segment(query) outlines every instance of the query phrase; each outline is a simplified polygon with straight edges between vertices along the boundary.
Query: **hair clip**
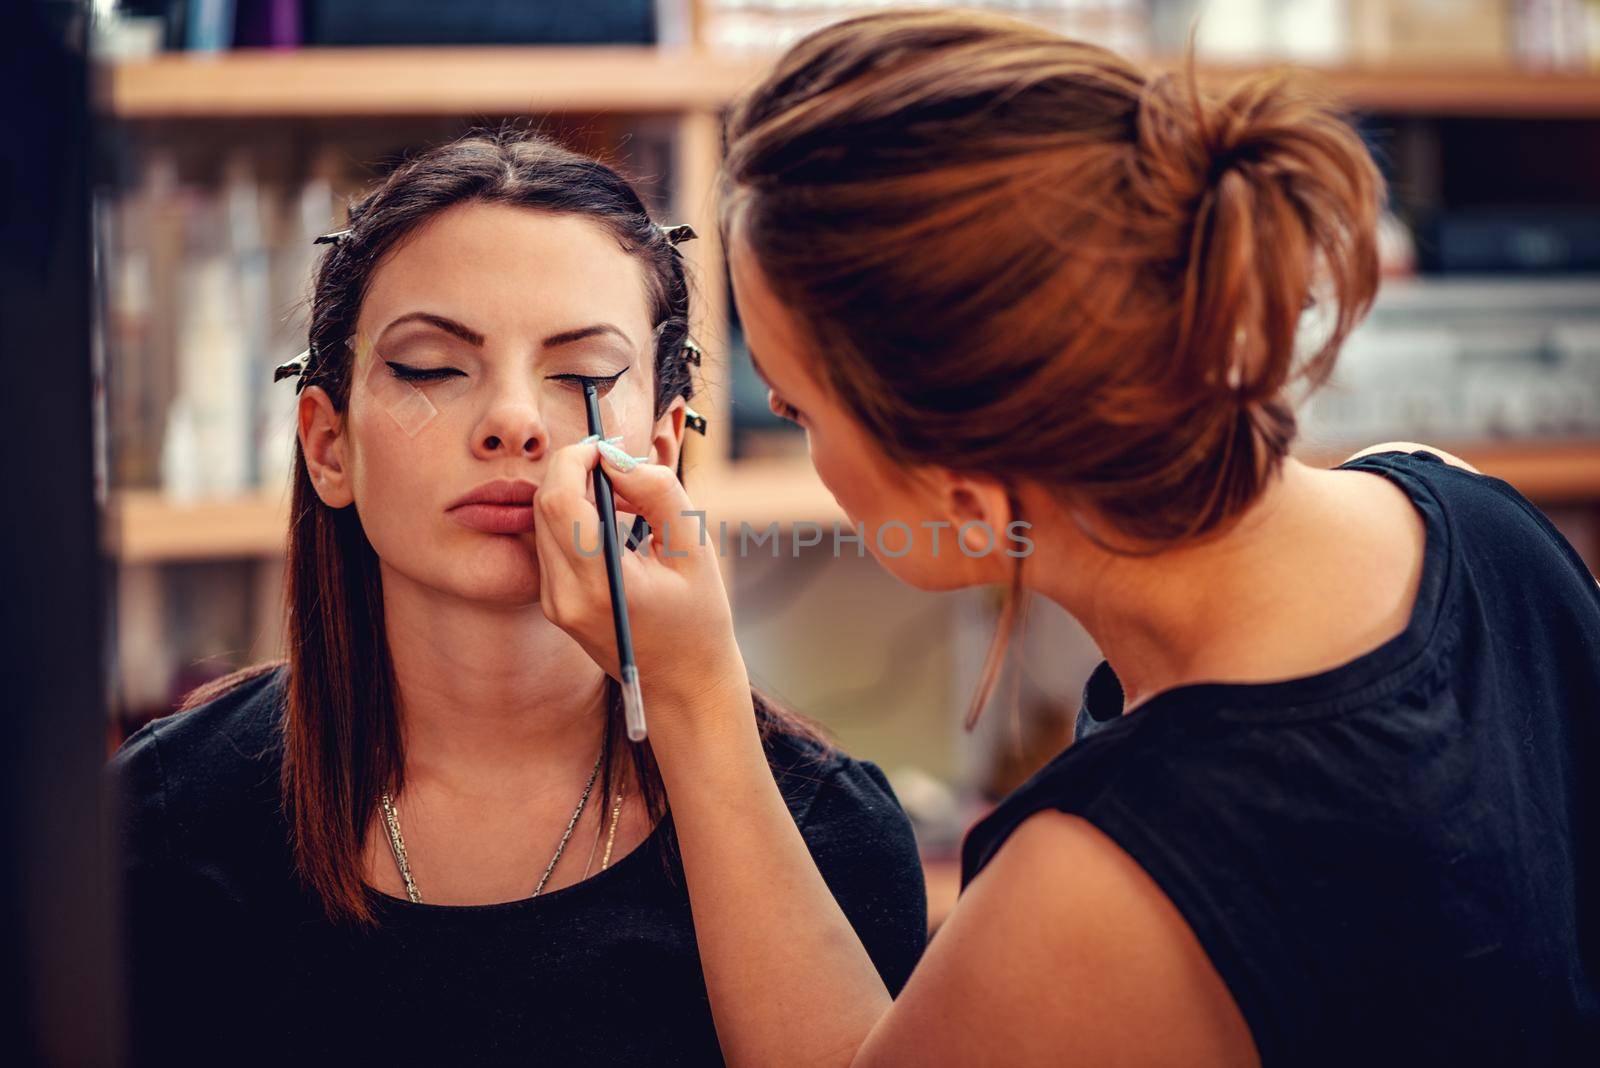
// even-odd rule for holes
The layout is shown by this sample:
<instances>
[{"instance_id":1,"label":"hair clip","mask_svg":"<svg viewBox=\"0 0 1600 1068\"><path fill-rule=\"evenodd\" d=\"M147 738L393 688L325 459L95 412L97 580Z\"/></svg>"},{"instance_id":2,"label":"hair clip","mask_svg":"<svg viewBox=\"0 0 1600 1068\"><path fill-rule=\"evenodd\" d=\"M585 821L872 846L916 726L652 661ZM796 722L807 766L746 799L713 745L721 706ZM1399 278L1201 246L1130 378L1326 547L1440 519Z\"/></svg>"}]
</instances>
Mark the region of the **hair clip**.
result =
<instances>
[{"instance_id":1,"label":"hair clip","mask_svg":"<svg viewBox=\"0 0 1600 1068\"><path fill-rule=\"evenodd\" d=\"M309 348L297 356L277 366L274 371L273 378L274 382L293 376L298 378L295 388L297 394L305 385L305 376L309 363L311 352Z\"/></svg>"},{"instance_id":2,"label":"hair clip","mask_svg":"<svg viewBox=\"0 0 1600 1068\"><path fill-rule=\"evenodd\" d=\"M329 232L319 236L314 239L314 244L337 244L352 232L353 228Z\"/></svg>"},{"instance_id":3,"label":"hair clip","mask_svg":"<svg viewBox=\"0 0 1600 1068\"><path fill-rule=\"evenodd\" d=\"M692 227L686 224L680 224L666 227L657 226L664 236L675 247L685 241L696 239L698 236Z\"/></svg>"},{"instance_id":4,"label":"hair clip","mask_svg":"<svg viewBox=\"0 0 1600 1068\"><path fill-rule=\"evenodd\" d=\"M641 515L637 515L632 523L625 540L626 548L631 551L637 550L639 546L648 540L650 536L650 527L647 520Z\"/></svg>"},{"instance_id":5,"label":"hair clip","mask_svg":"<svg viewBox=\"0 0 1600 1068\"><path fill-rule=\"evenodd\" d=\"M694 430L704 436L707 432L707 420L693 409L686 407L686 418L685 422L688 429Z\"/></svg>"},{"instance_id":6,"label":"hair clip","mask_svg":"<svg viewBox=\"0 0 1600 1068\"><path fill-rule=\"evenodd\" d=\"M691 338L686 338L683 345L683 349L689 362L697 367L702 366L703 356L703 351Z\"/></svg>"}]
</instances>

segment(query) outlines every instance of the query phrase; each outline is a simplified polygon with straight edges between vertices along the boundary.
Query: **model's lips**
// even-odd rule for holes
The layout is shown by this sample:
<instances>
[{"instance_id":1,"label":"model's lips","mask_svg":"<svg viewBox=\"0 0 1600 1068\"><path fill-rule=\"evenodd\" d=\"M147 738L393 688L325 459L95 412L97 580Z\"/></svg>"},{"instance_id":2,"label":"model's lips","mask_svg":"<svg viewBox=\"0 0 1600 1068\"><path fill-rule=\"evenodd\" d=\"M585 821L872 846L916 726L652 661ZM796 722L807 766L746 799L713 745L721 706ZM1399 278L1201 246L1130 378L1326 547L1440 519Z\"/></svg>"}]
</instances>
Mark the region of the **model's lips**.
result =
<instances>
[{"instance_id":1,"label":"model's lips","mask_svg":"<svg viewBox=\"0 0 1600 1068\"><path fill-rule=\"evenodd\" d=\"M457 500L447 508L447 514L456 521L467 527L487 533L512 534L531 532L535 527L532 503L538 487L526 480L499 479L483 484Z\"/></svg>"}]
</instances>

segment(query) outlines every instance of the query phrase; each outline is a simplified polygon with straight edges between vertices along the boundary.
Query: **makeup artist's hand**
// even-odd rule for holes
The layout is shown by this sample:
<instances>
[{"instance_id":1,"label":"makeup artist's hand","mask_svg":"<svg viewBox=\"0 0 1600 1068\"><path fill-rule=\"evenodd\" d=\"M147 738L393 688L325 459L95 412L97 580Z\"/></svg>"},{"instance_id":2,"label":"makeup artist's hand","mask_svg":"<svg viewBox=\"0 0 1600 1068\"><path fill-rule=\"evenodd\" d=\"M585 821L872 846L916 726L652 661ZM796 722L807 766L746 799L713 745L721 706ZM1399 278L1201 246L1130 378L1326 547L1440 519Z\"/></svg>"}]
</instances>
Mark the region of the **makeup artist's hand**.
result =
<instances>
[{"instance_id":1,"label":"makeup artist's hand","mask_svg":"<svg viewBox=\"0 0 1600 1068\"><path fill-rule=\"evenodd\" d=\"M546 617L573 636L614 679L619 672L608 580L600 540L600 517L592 499L593 467L600 461L613 486L617 511L643 515L652 529L648 550L622 551L623 579L636 660L647 710L662 703L692 708L711 696L741 695L748 701L749 680L734 638L730 606L718 563L715 536L703 537L704 529L684 489L670 467L642 462L626 470L592 443L577 443L554 451L535 499L535 545L540 575L540 598Z\"/></svg>"}]
</instances>

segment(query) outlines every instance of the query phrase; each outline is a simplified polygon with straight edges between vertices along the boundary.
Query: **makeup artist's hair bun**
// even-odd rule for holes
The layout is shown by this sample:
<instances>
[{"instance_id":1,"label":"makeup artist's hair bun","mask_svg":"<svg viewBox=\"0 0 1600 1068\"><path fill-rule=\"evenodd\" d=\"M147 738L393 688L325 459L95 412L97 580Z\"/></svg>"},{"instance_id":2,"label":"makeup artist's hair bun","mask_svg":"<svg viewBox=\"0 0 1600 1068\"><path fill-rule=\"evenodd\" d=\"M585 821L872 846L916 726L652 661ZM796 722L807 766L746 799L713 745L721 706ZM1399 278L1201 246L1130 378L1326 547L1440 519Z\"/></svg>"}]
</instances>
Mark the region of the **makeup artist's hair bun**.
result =
<instances>
[{"instance_id":1,"label":"makeup artist's hair bun","mask_svg":"<svg viewBox=\"0 0 1600 1068\"><path fill-rule=\"evenodd\" d=\"M1339 345L1368 309L1378 282L1376 239L1381 179L1358 135L1322 99L1295 88L1282 74L1261 75L1239 82L1218 98L1199 92L1189 72L1162 74L1145 83L1135 115L1132 196L1140 217L1168 220L1173 232L1188 239L1168 270L1182 270L1173 354L1186 389L1217 397L1216 422L1235 421L1237 448L1218 469L1218 520L1250 502L1271 465L1287 451L1296 430L1288 389L1297 377L1319 385L1331 371ZM1322 337L1297 359L1296 341L1309 335L1302 313L1316 305Z\"/></svg>"},{"instance_id":2,"label":"makeup artist's hair bun","mask_svg":"<svg viewBox=\"0 0 1600 1068\"><path fill-rule=\"evenodd\" d=\"M1324 100L1278 76L1257 76L1216 95L1199 88L1192 68L1153 77L1111 52L999 16L928 12L868 16L831 26L800 42L729 114L724 214L730 240L749 248L775 290L814 336L819 372L890 455L904 462L1042 480L1092 508L1091 526L1109 543L1149 549L1221 529L1256 497L1287 451L1295 432L1292 387L1322 383L1344 338L1366 313L1378 284L1376 233L1383 181L1357 134ZM1317 305L1315 343L1298 329L1310 306Z\"/></svg>"}]
</instances>

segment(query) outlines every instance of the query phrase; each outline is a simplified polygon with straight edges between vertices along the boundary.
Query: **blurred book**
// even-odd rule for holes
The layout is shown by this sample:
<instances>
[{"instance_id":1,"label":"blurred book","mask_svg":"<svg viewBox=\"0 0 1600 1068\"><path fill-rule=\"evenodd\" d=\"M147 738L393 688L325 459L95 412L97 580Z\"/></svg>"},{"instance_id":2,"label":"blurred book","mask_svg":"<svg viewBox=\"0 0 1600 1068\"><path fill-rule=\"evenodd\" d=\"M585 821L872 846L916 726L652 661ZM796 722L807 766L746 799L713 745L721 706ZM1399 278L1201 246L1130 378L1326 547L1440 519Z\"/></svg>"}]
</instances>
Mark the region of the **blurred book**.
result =
<instances>
[{"instance_id":1,"label":"blurred book","mask_svg":"<svg viewBox=\"0 0 1600 1068\"><path fill-rule=\"evenodd\" d=\"M586 0L582 3L542 0L508 3L503 0L453 0L447 4L431 0L316 0L307 11L307 42L319 45L618 44L653 44L656 40L656 0Z\"/></svg>"},{"instance_id":2,"label":"blurred book","mask_svg":"<svg viewBox=\"0 0 1600 1068\"><path fill-rule=\"evenodd\" d=\"M1575 273L1600 271L1600 214L1592 210L1549 208L1511 209L1472 209L1437 212L1419 228L1421 266L1427 271L1459 273L1519 272Z\"/></svg>"},{"instance_id":3,"label":"blurred book","mask_svg":"<svg viewBox=\"0 0 1600 1068\"><path fill-rule=\"evenodd\" d=\"M1518 59L1526 67L1576 71L1600 67L1600 4L1590 0L1519 0L1516 13L1515 46Z\"/></svg>"},{"instance_id":4,"label":"blurred book","mask_svg":"<svg viewBox=\"0 0 1600 1068\"><path fill-rule=\"evenodd\" d=\"M811 32L848 18L883 10L906 8L903 0L713 0L701 0L701 43L712 52L763 55L778 53ZM968 0L955 6L968 10L980 10L1023 18L1065 35L1089 40L1125 53L1142 54L1149 50L1151 0Z\"/></svg>"},{"instance_id":5,"label":"blurred book","mask_svg":"<svg viewBox=\"0 0 1600 1068\"><path fill-rule=\"evenodd\" d=\"M1313 445L1365 444L1383 440L1432 440L1457 444L1567 440L1600 436L1600 275L1563 279L1535 279L1500 276L1418 279L1386 282L1368 319L1346 342L1330 383L1311 397L1302 419L1304 438Z\"/></svg>"},{"instance_id":6,"label":"blurred book","mask_svg":"<svg viewBox=\"0 0 1600 1068\"><path fill-rule=\"evenodd\" d=\"M290 48L298 46L302 39L302 0L237 0L237 9L234 19L233 47Z\"/></svg>"},{"instance_id":7,"label":"blurred book","mask_svg":"<svg viewBox=\"0 0 1600 1068\"><path fill-rule=\"evenodd\" d=\"M1351 59L1364 64L1409 67L1446 64L1460 66L1505 66L1512 59L1516 3L1511 0L1351 0Z\"/></svg>"}]
</instances>

